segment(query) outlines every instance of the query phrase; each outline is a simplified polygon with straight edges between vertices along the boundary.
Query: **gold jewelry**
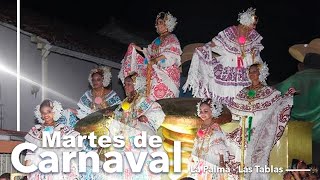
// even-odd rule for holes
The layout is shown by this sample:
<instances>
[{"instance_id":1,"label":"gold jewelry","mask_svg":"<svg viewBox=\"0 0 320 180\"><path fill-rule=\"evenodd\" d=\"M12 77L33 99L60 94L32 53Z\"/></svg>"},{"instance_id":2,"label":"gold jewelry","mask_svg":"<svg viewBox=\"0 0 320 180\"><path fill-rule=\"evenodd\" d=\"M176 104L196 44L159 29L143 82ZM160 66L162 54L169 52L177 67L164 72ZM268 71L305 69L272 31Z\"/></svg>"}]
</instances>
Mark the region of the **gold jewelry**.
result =
<instances>
[{"instance_id":1,"label":"gold jewelry","mask_svg":"<svg viewBox=\"0 0 320 180\"><path fill-rule=\"evenodd\" d=\"M122 114L123 114L121 121L125 124L133 123L132 122L137 118L133 116L135 115L134 111L135 113L135 108L136 102L139 96L136 92L130 99L130 100L129 102L129 97L128 97L123 101L129 103L130 105L128 109L127 110L123 110Z\"/></svg>"},{"instance_id":2,"label":"gold jewelry","mask_svg":"<svg viewBox=\"0 0 320 180\"><path fill-rule=\"evenodd\" d=\"M128 100L125 100L129 103L130 103L134 102L137 96L137 94L135 91L133 95L129 97L129 95L126 99Z\"/></svg>"},{"instance_id":3,"label":"gold jewelry","mask_svg":"<svg viewBox=\"0 0 320 180\"><path fill-rule=\"evenodd\" d=\"M259 84L255 85L251 85L248 87L247 100L251 108L252 108L252 105L255 100L256 96L258 92L263 86L260 82Z\"/></svg>"},{"instance_id":4,"label":"gold jewelry","mask_svg":"<svg viewBox=\"0 0 320 180\"><path fill-rule=\"evenodd\" d=\"M256 90L260 89L263 85L259 82L257 85L250 85L249 89L252 90Z\"/></svg>"},{"instance_id":5,"label":"gold jewelry","mask_svg":"<svg viewBox=\"0 0 320 180\"><path fill-rule=\"evenodd\" d=\"M50 124L46 124L44 121L43 125L46 126L55 126L56 124L56 122L54 121Z\"/></svg>"},{"instance_id":6,"label":"gold jewelry","mask_svg":"<svg viewBox=\"0 0 320 180\"><path fill-rule=\"evenodd\" d=\"M196 151L197 153L197 157L201 158L202 153L207 154L207 153L209 150L210 138L213 134L213 128L210 126L213 124L209 124L211 125L205 128L200 127L201 130L202 128L205 132L205 134L203 138L198 138L197 136L198 141L200 141L201 139L202 142L200 147L197 147ZM205 148L203 147L205 143L205 141L208 146Z\"/></svg>"},{"instance_id":7,"label":"gold jewelry","mask_svg":"<svg viewBox=\"0 0 320 180\"><path fill-rule=\"evenodd\" d=\"M93 95L96 96L100 96L100 97L104 95L105 94L105 90L103 87L98 89L93 89Z\"/></svg>"},{"instance_id":8,"label":"gold jewelry","mask_svg":"<svg viewBox=\"0 0 320 180\"><path fill-rule=\"evenodd\" d=\"M161 41L165 38L170 34L168 31L163 32L165 33L160 34L160 39Z\"/></svg>"},{"instance_id":9,"label":"gold jewelry","mask_svg":"<svg viewBox=\"0 0 320 180\"><path fill-rule=\"evenodd\" d=\"M240 36L241 38L241 32L245 32L243 33L242 34L245 34L243 36L245 39L245 41L247 37L249 33L249 31L247 27L242 25L239 25L237 28L238 33L238 37L237 42L238 42L240 46L241 56L244 60L245 56L245 47L244 49L245 45L245 42L243 44L239 42L239 41Z\"/></svg>"}]
</instances>

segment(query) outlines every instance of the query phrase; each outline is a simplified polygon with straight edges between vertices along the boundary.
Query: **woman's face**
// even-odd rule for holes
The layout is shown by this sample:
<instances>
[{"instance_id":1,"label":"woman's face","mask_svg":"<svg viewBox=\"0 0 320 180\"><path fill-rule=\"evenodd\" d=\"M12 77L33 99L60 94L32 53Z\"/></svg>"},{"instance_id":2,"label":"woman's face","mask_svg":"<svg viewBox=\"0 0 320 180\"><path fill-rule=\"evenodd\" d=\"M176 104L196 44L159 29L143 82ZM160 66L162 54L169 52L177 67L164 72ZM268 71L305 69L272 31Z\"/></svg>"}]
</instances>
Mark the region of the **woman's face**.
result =
<instances>
[{"instance_id":1,"label":"woman's face","mask_svg":"<svg viewBox=\"0 0 320 180\"><path fill-rule=\"evenodd\" d=\"M159 35L160 33L160 35L168 31L168 28L166 27L165 20L158 18L160 19L157 19L156 24L156 28Z\"/></svg>"},{"instance_id":2,"label":"woman's face","mask_svg":"<svg viewBox=\"0 0 320 180\"><path fill-rule=\"evenodd\" d=\"M135 90L134 89L134 83L132 79L130 78L126 78L124 83L124 87L125 91L127 97L133 94Z\"/></svg>"},{"instance_id":3,"label":"woman's face","mask_svg":"<svg viewBox=\"0 0 320 180\"><path fill-rule=\"evenodd\" d=\"M45 123L46 124L50 124L54 122L53 116L54 118L54 112L53 112L51 107L45 106L40 109L41 116Z\"/></svg>"},{"instance_id":4,"label":"woman's face","mask_svg":"<svg viewBox=\"0 0 320 180\"><path fill-rule=\"evenodd\" d=\"M302 164L298 164L297 169L307 169L308 168L306 164L300 163ZM307 172L305 171L299 171L300 176L304 178L307 176Z\"/></svg>"},{"instance_id":5,"label":"woman's face","mask_svg":"<svg viewBox=\"0 0 320 180\"><path fill-rule=\"evenodd\" d=\"M211 107L207 104L203 103L200 107L200 111L199 116L203 122L203 124L207 125L211 123L212 119L212 112Z\"/></svg>"},{"instance_id":6,"label":"woman's face","mask_svg":"<svg viewBox=\"0 0 320 180\"><path fill-rule=\"evenodd\" d=\"M94 89L103 87L103 76L102 76L98 73L94 73L92 76L92 85Z\"/></svg>"},{"instance_id":7,"label":"woman's face","mask_svg":"<svg viewBox=\"0 0 320 180\"><path fill-rule=\"evenodd\" d=\"M258 24L254 23L248 26L250 30L256 29L256 25Z\"/></svg>"},{"instance_id":8,"label":"woman's face","mask_svg":"<svg viewBox=\"0 0 320 180\"><path fill-rule=\"evenodd\" d=\"M254 21L252 24L248 26L250 30L251 29L256 29L256 28L258 21L258 17L256 16L251 17L255 20Z\"/></svg>"},{"instance_id":9,"label":"woman's face","mask_svg":"<svg viewBox=\"0 0 320 180\"><path fill-rule=\"evenodd\" d=\"M249 73L249 79L254 83L260 82L259 81L259 74L260 76L259 68L256 66L252 66L251 68L250 66Z\"/></svg>"}]
</instances>

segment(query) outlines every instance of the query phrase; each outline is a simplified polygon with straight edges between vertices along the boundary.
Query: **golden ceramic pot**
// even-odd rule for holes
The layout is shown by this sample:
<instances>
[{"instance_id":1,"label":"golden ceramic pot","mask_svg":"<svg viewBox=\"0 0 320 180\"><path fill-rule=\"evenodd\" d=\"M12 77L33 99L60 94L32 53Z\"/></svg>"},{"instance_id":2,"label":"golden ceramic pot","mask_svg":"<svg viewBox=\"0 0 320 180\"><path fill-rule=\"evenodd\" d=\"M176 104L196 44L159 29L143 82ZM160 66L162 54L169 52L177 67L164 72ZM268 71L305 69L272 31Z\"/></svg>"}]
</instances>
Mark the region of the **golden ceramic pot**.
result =
<instances>
[{"instance_id":1,"label":"golden ceramic pot","mask_svg":"<svg viewBox=\"0 0 320 180\"><path fill-rule=\"evenodd\" d=\"M171 99L165 99L157 101L162 106L163 110L166 115L165 119L161 126L160 134L163 138L163 146L168 155L170 162L170 170L167 176L167 179L179 179L188 175L188 164L189 158L191 154L197 130L200 125L200 121L196 114L196 104L201 100L194 98L175 98ZM181 141L181 165L182 173L173 173L173 145L174 141Z\"/></svg>"}]
</instances>

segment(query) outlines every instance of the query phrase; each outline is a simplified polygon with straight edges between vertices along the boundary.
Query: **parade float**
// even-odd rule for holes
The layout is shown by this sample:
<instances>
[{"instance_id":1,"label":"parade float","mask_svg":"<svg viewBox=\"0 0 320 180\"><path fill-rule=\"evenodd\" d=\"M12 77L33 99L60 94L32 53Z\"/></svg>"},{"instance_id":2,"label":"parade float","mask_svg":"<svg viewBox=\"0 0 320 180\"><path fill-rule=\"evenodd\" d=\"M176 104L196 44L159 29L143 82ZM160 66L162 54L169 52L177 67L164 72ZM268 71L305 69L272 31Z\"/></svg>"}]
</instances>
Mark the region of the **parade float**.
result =
<instances>
[{"instance_id":1,"label":"parade float","mask_svg":"<svg viewBox=\"0 0 320 180\"><path fill-rule=\"evenodd\" d=\"M175 98L171 99L165 99L158 101L161 105L166 115L165 121L162 124L158 131L158 135L162 137L163 147L169 158L170 162L170 168L169 173L162 174L162 179L180 179L187 176L188 159L191 153L196 132L200 124L199 119L196 115L196 105L199 100L198 98ZM286 169L290 167L292 158L304 159L307 162L312 162L312 124L307 122L294 121L290 121L287 126L281 139L277 143L272 150L269 163L271 168L280 167ZM93 131L97 136L108 135L110 131L110 122L112 121L112 117L104 116L103 112L99 111L78 122L75 128L78 131L82 134L88 134ZM181 141L181 172L177 173L173 173L174 152L173 141ZM238 121L232 121L232 122L222 125L222 129L227 133L238 127ZM270 172L272 179L282 179L283 173ZM100 154L110 151L112 149L101 149ZM223 116L227 116L231 112L225 109Z\"/></svg>"}]
</instances>

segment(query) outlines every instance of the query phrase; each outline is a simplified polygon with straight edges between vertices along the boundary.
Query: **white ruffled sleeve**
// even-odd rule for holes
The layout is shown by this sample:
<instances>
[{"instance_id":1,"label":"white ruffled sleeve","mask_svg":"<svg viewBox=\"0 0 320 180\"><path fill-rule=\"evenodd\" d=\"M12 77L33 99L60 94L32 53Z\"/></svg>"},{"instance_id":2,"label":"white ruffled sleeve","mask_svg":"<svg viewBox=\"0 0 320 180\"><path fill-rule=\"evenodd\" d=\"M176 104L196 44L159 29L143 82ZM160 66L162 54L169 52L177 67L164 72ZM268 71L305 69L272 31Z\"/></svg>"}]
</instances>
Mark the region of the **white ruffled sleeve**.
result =
<instances>
[{"instance_id":1,"label":"white ruffled sleeve","mask_svg":"<svg viewBox=\"0 0 320 180\"><path fill-rule=\"evenodd\" d=\"M263 62L261 56L260 57L260 53L264 48L264 47L261 42L261 41L263 38L262 36L258 35L256 39L254 40L252 48L252 53L256 54L255 55L255 57L254 61L258 63L259 63Z\"/></svg>"},{"instance_id":2,"label":"white ruffled sleeve","mask_svg":"<svg viewBox=\"0 0 320 180\"><path fill-rule=\"evenodd\" d=\"M225 31L230 28L232 27L229 27L224 30L218 33L218 35L217 35L211 40L212 41L206 44L209 45L209 43L213 43L216 45L213 47L211 47L211 50L216 53L222 56L227 54L226 52L226 48L224 47L226 42L226 39L228 39L225 34Z\"/></svg>"},{"instance_id":3,"label":"white ruffled sleeve","mask_svg":"<svg viewBox=\"0 0 320 180\"><path fill-rule=\"evenodd\" d=\"M227 161L228 159L228 149L226 143L226 138L225 134L221 131L215 131L210 143L211 152L213 152L215 156L223 155L224 161Z\"/></svg>"},{"instance_id":4,"label":"white ruffled sleeve","mask_svg":"<svg viewBox=\"0 0 320 180\"><path fill-rule=\"evenodd\" d=\"M80 99L77 105L78 105L79 109L77 109L77 116L80 120L81 119L92 113L93 113L93 112L90 107L90 104L92 100L88 97L90 93L90 91L86 91Z\"/></svg>"}]
</instances>

